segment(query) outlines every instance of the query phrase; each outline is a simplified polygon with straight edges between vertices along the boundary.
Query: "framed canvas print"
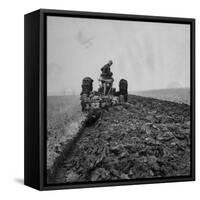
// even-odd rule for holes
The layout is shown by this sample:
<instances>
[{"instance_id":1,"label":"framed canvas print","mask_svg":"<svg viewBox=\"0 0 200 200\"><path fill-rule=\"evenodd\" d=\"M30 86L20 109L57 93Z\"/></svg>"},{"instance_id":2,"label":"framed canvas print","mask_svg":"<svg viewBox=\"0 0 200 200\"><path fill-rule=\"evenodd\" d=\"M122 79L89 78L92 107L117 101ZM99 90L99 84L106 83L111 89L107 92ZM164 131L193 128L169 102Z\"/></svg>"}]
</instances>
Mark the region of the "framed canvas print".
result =
<instances>
[{"instance_id":1,"label":"framed canvas print","mask_svg":"<svg viewBox=\"0 0 200 200\"><path fill-rule=\"evenodd\" d=\"M25 185L41 190L119 185L185 181L195 181L195 20L190 18L159 17L117 14L84 12L41 9L25 15L25 160Z\"/></svg>"}]
</instances>

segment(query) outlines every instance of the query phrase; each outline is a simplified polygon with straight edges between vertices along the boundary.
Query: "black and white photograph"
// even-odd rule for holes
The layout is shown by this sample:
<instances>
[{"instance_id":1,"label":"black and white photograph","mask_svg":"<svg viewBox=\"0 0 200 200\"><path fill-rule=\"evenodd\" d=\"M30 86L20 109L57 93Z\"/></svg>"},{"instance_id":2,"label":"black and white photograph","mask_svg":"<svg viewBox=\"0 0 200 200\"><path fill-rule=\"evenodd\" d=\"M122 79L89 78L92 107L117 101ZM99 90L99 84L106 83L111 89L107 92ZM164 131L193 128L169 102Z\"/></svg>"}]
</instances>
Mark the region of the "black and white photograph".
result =
<instances>
[{"instance_id":1,"label":"black and white photograph","mask_svg":"<svg viewBox=\"0 0 200 200\"><path fill-rule=\"evenodd\" d=\"M175 0L160 1L132 0L121 1L67 0L51 1L47 0L21 1L8 0L1 2L1 35L0 39L1 63L1 85L1 116L1 164L0 199L13 200L17 199L24 200L66 200L123 200L127 199L152 200L187 200L198 199L200 184L200 154L199 136L200 126L200 107L198 103L200 99L200 69L198 65L200 58L196 52L200 52L200 43L196 42L200 33L200 22L199 1Z\"/></svg>"},{"instance_id":2,"label":"black and white photograph","mask_svg":"<svg viewBox=\"0 0 200 200\"><path fill-rule=\"evenodd\" d=\"M109 19L99 19L83 17L47 16L47 28L46 32L47 42L46 74L47 78L47 114L46 150L46 181L48 185L82 183L93 183L135 180L146 180L179 177L191 177L191 172L191 58L191 28L189 23L169 23L142 21Z\"/></svg>"}]
</instances>

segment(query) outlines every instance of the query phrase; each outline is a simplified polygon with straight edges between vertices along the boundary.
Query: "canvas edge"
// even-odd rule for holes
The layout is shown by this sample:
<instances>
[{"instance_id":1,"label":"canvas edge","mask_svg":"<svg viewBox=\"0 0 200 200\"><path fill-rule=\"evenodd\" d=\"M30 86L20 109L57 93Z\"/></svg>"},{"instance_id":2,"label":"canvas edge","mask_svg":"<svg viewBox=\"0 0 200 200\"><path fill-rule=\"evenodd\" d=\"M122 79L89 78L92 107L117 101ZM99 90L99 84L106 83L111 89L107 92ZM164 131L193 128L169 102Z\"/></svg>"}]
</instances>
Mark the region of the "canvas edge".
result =
<instances>
[{"instance_id":1,"label":"canvas edge","mask_svg":"<svg viewBox=\"0 0 200 200\"><path fill-rule=\"evenodd\" d=\"M40 13L40 42L39 55L40 69L39 78L40 82L39 86L39 90L40 98L39 96L40 115L39 113L40 123L39 127L40 131L39 148L40 149L39 164L40 165L39 170L40 178L39 185L36 189L42 190L65 189L83 188L100 187L111 186L134 185L142 184L165 183L174 182L195 181L195 18L188 18L166 17L156 16L136 15L109 13L99 13L95 12L75 11L56 10L44 9L40 9L36 11ZM192 147L191 176L187 177L164 178L160 179L142 180L120 181L115 182L87 183L79 183L68 185L69 184L55 185L47 185L45 182L44 158L45 150L44 140L45 130L44 124L45 120L45 113L44 111L46 104L45 98L46 94L46 83L45 85L46 77L46 72L44 68L46 61L45 53L46 43L45 27L46 26L45 19L46 16L52 16L50 15L85 17L105 19L109 18L110 19L128 20L148 21L170 23L176 23L191 24L191 92L191 99L192 105L191 109L192 113L192 122L191 126L192 130Z\"/></svg>"}]
</instances>

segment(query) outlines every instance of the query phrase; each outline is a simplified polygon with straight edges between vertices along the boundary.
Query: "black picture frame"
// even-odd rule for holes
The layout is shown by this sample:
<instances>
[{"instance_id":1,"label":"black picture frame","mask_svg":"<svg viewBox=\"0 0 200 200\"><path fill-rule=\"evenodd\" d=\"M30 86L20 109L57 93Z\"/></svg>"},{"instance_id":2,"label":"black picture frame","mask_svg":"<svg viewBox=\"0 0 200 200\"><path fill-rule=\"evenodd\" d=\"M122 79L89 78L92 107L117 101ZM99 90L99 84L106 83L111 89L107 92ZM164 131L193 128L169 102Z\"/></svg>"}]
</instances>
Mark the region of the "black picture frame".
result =
<instances>
[{"instance_id":1,"label":"black picture frame","mask_svg":"<svg viewBox=\"0 0 200 200\"><path fill-rule=\"evenodd\" d=\"M184 18L149 16L122 14L107 13L85 12L74 11L56 10L40 9L24 16L24 73L25 77L24 82L25 113L24 122L25 126L24 139L24 184L39 190L65 189L72 188L78 188L121 185L140 184L159 183L170 182L191 181L195 181L195 19L189 18ZM166 23L189 24L190 26L190 85L191 93L190 95L191 109L191 176L183 177L157 178L129 180L122 181L102 182L75 183L67 184L58 184L51 185L46 183L46 134L47 121L46 116L47 108L46 110L47 94L47 71L46 67L47 47L46 49L47 41L47 16L77 17L81 18L104 19L109 19L116 20L154 22Z\"/></svg>"}]
</instances>

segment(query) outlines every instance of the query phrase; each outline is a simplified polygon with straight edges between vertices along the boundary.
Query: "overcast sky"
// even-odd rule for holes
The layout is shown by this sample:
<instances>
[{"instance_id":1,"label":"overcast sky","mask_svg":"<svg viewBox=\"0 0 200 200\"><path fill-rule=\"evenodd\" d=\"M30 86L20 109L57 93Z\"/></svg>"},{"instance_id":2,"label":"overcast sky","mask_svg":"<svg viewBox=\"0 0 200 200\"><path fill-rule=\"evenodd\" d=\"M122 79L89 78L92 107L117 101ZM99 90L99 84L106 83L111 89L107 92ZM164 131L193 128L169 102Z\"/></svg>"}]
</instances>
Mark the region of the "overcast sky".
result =
<instances>
[{"instance_id":1,"label":"overcast sky","mask_svg":"<svg viewBox=\"0 0 200 200\"><path fill-rule=\"evenodd\" d=\"M178 24L155 23L111 20L104 20L80 18L58 17L49 17L47 19L47 65L48 95L65 92L69 92L80 93L82 80L84 77L89 76L94 79L94 89L97 90L98 84L97 80L100 74L100 68L110 60L114 60L110 70L113 71L114 85L118 90L118 82L122 77L128 80L128 87L129 91L183 87L189 87L190 77L190 25Z\"/></svg>"}]
</instances>

